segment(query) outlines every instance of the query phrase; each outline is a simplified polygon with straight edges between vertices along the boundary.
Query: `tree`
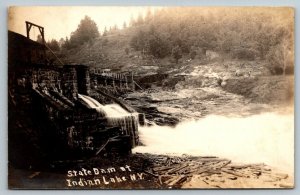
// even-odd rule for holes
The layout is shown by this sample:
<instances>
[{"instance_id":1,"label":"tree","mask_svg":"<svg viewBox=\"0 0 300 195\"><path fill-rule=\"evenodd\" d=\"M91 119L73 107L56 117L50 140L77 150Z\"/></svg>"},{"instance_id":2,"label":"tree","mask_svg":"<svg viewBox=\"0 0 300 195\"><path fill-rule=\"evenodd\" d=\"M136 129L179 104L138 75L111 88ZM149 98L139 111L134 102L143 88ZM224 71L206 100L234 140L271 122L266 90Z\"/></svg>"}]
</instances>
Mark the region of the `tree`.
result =
<instances>
[{"instance_id":1,"label":"tree","mask_svg":"<svg viewBox=\"0 0 300 195\"><path fill-rule=\"evenodd\" d=\"M105 26L102 36L106 36L108 32L106 26Z\"/></svg>"},{"instance_id":2,"label":"tree","mask_svg":"<svg viewBox=\"0 0 300 195\"><path fill-rule=\"evenodd\" d=\"M190 52L190 57L191 59L195 59L196 55L197 57L197 53L196 49L191 49Z\"/></svg>"},{"instance_id":3,"label":"tree","mask_svg":"<svg viewBox=\"0 0 300 195\"><path fill-rule=\"evenodd\" d=\"M62 48L65 43L65 40L62 38L61 37L58 43L60 48Z\"/></svg>"},{"instance_id":4,"label":"tree","mask_svg":"<svg viewBox=\"0 0 300 195\"><path fill-rule=\"evenodd\" d=\"M287 40L283 40L281 43L272 48L269 52L267 56L267 60L270 64L271 68L271 71L275 73L275 74L279 74L278 73L278 69L282 70L279 73L282 73L282 75L285 75L287 67L289 66L293 66L293 55L292 50L290 46L291 45Z\"/></svg>"},{"instance_id":5,"label":"tree","mask_svg":"<svg viewBox=\"0 0 300 195\"><path fill-rule=\"evenodd\" d=\"M92 41L93 40L99 36L99 32L96 24L89 16L85 16L84 19L81 20L76 31L72 33L70 39L70 43L72 47L76 47L86 42Z\"/></svg>"},{"instance_id":6,"label":"tree","mask_svg":"<svg viewBox=\"0 0 300 195\"><path fill-rule=\"evenodd\" d=\"M67 49L67 50L71 48L69 39L68 38L67 36L64 43L62 46L63 49Z\"/></svg>"},{"instance_id":7,"label":"tree","mask_svg":"<svg viewBox=\"0 0 300 195\"><path fill-rule=\"evenodd\" d=\"M179 59L182 58L182 53L181 49L178 45L176 46L172 49L172 55L176 62L177 65Z\"/></svg>"},{"instance_id":8,"label":"tree","mask_svg":"<svg viewBox=\"0 0 300 195\"><path fill-rule=\"evenodd\" d=\"M131 47L132 47L136 50L140 50L140 51L144 50L147 44L147 36L148 36L146 32L141 30L136 33L138 34L135 34L132 38L130 42Z\"/></svg>"},{"instance_id":9,"label":"tree","mask_svg":"<svg viewBox=\"0 0 300 195\"><path fill-rule=\"evenodd\" d=\"M149 37L146 43L146 47L148 52L149 53L154 56L158 58L163 58L167 56L170 52L170 50L169 43L167 39L161 35L157 34L152 34L154 35L148 35Z\"/></svg>"},{"instance_id":10,"label":"tree","mask_svg":"<svg viewBox=\"0 0 300 195\"><path fill-rule=\"evenodd\" d=\"M53 51L59 51L60 49L58 41L54 40L56 39L51 39L53 40L47 42L48 47Z\"/></svg>"},{"instance_id":11,"label":"tree","mask_svg":"<svg viewBox=\"0 0 300 195\"><path fill-rule=\"evenodd\" d=\"M135 26L136 21L135 20L132 14L131 16L129 25L131 26Z\"/></svg>"},{"instance_id":12,"label":"tree","mask_svg":"<svg viewBox=\"0 0 300 195\"><path fill-rule=\"evenodd\" d=\"M152 20L153 16L153 15L150 8L148 8L147 11L145 18L145 22L150 22Z\"/></svg>"},{"instance_id":13,"label":"tree","mask_svg":"<svg viewBox=\"0 0 300 195\"><path fill-rule=\"evenodd\" d=\"M127 25L125 21L124 21L123 25L123 29L127 28Z\"/></svg>"},{"instance_id":14,"label":"tree","mask_svg":"<svg viewBox=\"0 0 300 195\"><path fill-rule=\"evenodd\" d=\"M115 24L113 27L113 31L117 31L118 30L118 26Z\"/></svg>"},{"instance_id":15,"label":"tree","mask_svg":"<svg viewBox=\"0 0 300 195\"><path fill-rule=\"evenodd\" d=\"M136 23L137 26L143 24L144 22L143 15L140 13L138 16Z\"/></svg>"}]
</instances>

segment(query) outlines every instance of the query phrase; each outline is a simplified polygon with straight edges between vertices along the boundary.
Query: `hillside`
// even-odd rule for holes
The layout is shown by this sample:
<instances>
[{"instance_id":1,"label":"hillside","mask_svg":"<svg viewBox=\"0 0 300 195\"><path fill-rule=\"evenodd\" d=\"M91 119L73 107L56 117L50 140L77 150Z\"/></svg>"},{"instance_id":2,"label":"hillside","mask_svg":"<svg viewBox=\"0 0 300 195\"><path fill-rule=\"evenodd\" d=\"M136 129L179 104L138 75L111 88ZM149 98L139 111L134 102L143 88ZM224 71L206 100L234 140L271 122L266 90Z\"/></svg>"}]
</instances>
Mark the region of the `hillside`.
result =
<instances>
[{"instance_id":1,"label":"hillside","mask_svg":"<svg viewBox=\"0 0 300 195\"><path fill-rule=\"evenodd\" d=\"M135 30L134 28L128 28L111 34L97 38L94 42L90 43L86 43L82 45L77 48L72 49L63 51L60 55L65 62L65 63L78 64L85 64L94 67L114 69L118 69L122 68L123 71L129 71L125 69L145 65L150 62L146 59L141 59L141 53L132 49L131 48L128 56L125 52L125 49L129 47L129 42L131 37Z\"/></svg>"},{"instance_id":2,"label":"hillside","mask_svg":"<svg viewBox=\"0 0 300 195\"><path fill-rule=\"evenodd\" d=\"M235 101L237 97L243 97L242 105L246 106L248 102L263 104L284 104L293 100L293 76L281 76L285 71L285 75L293 75L293 44L285 44L293 42L293 35L290 31L294 25L286 18L291 16L290 10L253 9L249 8L237 9L232 13L232 9L220 8L212 9L207 14L205 10L200 13L198 9L190 8L170 8L160 10L154 13L149 13L142 19L137 20L129 26L123 29L114 29L92 40L68 49L62 49L59 55L66 64L84 64L95 68L109 69L113 72L133 73L135 79L144 90L156 90L160 92L171 91L177 94L186 89L191 90L206 89L204 94L208 94L212 101L217 101L219 97L227 96L226 101L221 100L219 104L224 105L231 101ZM210 91L215 91L212 95ZM238 17L239 21L234 19Z\"/></svg>"},{"instance_id":3,"label":"hillside","mask_svg":"<svg viewBox=\"0 0 300 195\"><path fill-rule=\"evenodd\" d=\"M66 39L60 55L66 63L83 63L87 65L124 71L133 70L138 74L149 74L153 72L159 72L163 73L172 68L180 68L193 60L193 63L208 64L211 60L216 58L221 61L227 60L258 61L267 61L269 68L274 69L272 74L279 74L286 69L293 68L293 62L293 24L290 19L293 13L291 9L272 9L264 8L260 9L248 8L238 8L234 9L222 8L213 8L208 10L200 8L181 8L176 7L172 8L161 9L154 12L149 11L145 17L140 17L131 21L131 24L123 29L113 28L100 35L92 19L88 17L80 21L78 28L70 35L70 40Z\"/></svg>"},{"instance_id":4,"label":"hillside","mask_svg":"<svg viewBox=\"0 0 300 195\"><path fill-rule=\"evenodd\" d=\"M292 98L293 78L287 78L280 76L272 76L267 62L263 60L248 60L232 59L228 57L212 51L205 55L197 55L195 59L191 60L188 55L183 55L177 65L171 57L158 58L148 55L144 55L140 52L135 50L130 47L130 39L132 35L136 30L134 26L96 39L94 42L85 44L76 49L68 50L67 52L59 55L66 57L62 59L67 63L82 64L105 69L110 69L114 72L129 72L133 71L136 79L144 89L151 87L155 88L160 87L170 90L191 89L207 87L214 88L219 87L228 92L244 96L251 99L251 101L264 103L268 102L279 103ZM126 54L125 48L129 48L129 54ZM278 95L279 92L284 95Z\"/></svg>"}]
</instances>

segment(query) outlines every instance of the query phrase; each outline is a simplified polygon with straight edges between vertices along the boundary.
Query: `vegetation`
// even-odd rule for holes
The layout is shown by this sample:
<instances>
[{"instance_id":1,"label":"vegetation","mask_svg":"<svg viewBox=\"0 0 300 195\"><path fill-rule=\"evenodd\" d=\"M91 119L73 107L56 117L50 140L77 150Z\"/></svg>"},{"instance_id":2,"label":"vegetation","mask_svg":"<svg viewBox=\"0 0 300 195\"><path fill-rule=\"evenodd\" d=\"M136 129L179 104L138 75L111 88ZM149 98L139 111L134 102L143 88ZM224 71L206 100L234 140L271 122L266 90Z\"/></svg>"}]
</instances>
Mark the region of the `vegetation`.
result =
<instances>
[{"instance_id":1,"label":"vegetation","mask_svg":"<svg viewBox=\"0 0 300 195\"><path fill-rule=\"evenodd\" d=\"M65 44L65 48L69 49L71 48L75 48L87 42L91 42L96 39L95 38L99 37L99 33L98 28L96 24L89 16L85 16L85 18L81 20L76 31L72 32L69 41L66 37Z\"/></svg>"},{"instance_id":2,"label":"vegetation","mask_svg":"<svg viewBox=\"0 0 300 195\"><path fill-rule=\"evenodd\" d=\"M173 58L177 64L182 58L192 60L197 59L201 60L206 58L208 50L215 52L223 58L241 60L257 60L266 61L272 74L285 74L286 70L290 70L293 65L293 44L294 40L293 31L294 29L292 17L293 12L289 9L283 8L220 8L208 8L192 7L178 8L176 7L159 9L153 12L149 9L144 17L141 13L135 18L132 17L129 23L124 22L123 29L118 29L116 25L105 27L102 35L98 41L92 41L100 35L96 24L92 19L87 16L81 20L77 30L71 34L70 39L67 38L59 43L65 51L81 46L84 43L89 42L93 44L90 48L94 55L99 55L98 59L103 59L107 65L110 60L116 64L120 64L124 63L131 64L135 56L142 56L142 59L154 59L162 60L165 58ZM110 54L115 58L110 59ZM85 61L95 60L89 59Z\"/></svg>"},{"instance_id":3,"label":"vegetation","mask_svg":"<svg viewBox=\"0 0 300 195\"><path fill-rule=\"evenodd\" d=\"M176 46L172 49L172 55L174 58L177 65L179 59L182 58L182 53L181 49L178 45Z\"/></svg>"},{"instance_id":4,"label":"vegetation","mask_svg":"<svg viewBox=\"0 0 300 195\"><path fill-rule=\"evenodd\" d=\"M159 58L163 58L169 55L174 56L174 48L180 49L183 54L189 54L192 59L198 54L205 54L207 50L212 50L235 59L253 60L258 59L263 60L268 59L270 63L281 64L285 64L278 59L274 59L275 52L278 48L282 48L283 42L288 43L289 47L285 47L287 53L293 50L293 37L291 33L293 29L293 25L291 17L285 17L290 15L290 10L278 8L273 9L263 8L259 9L247 8L170 8L160 10L155 13L148 13L144 20L139 16L136 22L131 22L136 26L140 27L132 38L130 44L135 50L142 51ZM176 63L179 56L175 55Z\"/></svg>"},{"instance_id":5,"label":"vegetation","mask_svg":"<svg viewBox=\"0 0 300 195\"><path fill-rule=\"evenodd\" d=\"M59 51L60 49L60 47L58 41L54 40L56 39L51 39L53 40L49 41L46 43L49 48L53 51Z\"/></svg>"},{"instance_id":6,"label":"vegetation","mask_svg":"<svg viewBox=\"0 0 300 195\"><path fill-rule=\"evenodd\" d=\"M281 74L285 75L286 74L286 70L289 69L289 73L290 73L290 69L293 68L293 57L292 49L288 42L285 40L282 41L274 47L271 48L267 55L267 59L271 66L270 68L273 74Z\"/></svg>"}]
</instances>

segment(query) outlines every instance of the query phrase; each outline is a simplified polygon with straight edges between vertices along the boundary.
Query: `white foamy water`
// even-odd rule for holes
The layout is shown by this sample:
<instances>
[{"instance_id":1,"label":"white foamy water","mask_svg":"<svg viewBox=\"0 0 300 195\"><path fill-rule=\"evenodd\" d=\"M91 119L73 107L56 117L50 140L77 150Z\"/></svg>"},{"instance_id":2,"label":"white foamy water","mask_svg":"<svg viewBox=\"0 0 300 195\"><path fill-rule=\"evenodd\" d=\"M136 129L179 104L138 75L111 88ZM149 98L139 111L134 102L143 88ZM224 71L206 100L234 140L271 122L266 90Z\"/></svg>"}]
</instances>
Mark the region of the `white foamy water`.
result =
<instances>
[{"instance_id":1,"label":"white foamy water","mask_svg":"<svg viewBox=\"0 0 300 195\"><path fill-rule=\"evenodd\" d=\"M265 114L254 115L242 118L211 115L196 121L182 122L174 128L166 126L164 127L159 126L143 127L139 128L141 142L145 145L134 148L134 152L179 155L184 154L204 156L208 155L222 157L230 159L235 162L239 163L265 163L269 165L274 166L287 171L293 172L294 160L294 116L291 114L285 115L274 113L263 113Z\"/></svg>"},{"instance_id":2,"label":"white foamy water","mask_svg":"<svg viewBox=\"0 0 300 195\"><path fill-rule=\"evenodd\" d=\"M113 116L111 117L116 116L114 117L121 116L125 116L130 114L130 113L123 109L123 108L116 104L107 104L109 105L105 105L103 108L108 115L109 116Z\"/></svg>"},{"instance_id":3,"label":"white foamy water","mask_svg":"<svg viewBox=\"0 0 300 195\"><path fill-rule=\"evenodd\" d=\"M94 108L98 110L99 112L103 112L106 116L111 117L121 117L130 115L130 113L125 110L117 104L111 104L103 105L93 98L85 95L79 94L78 93L78 97L84 101L90 108Z\"/></svg>"},{"instance_id":4,"label":"white foamy water","mask_svg":"<svg viewBox=\"0 0 300 195\"><path fill-rule=\"evenodd\" d=\"M107 120L107 125L109 126L116 127L120 127L125 134L127 135L131 134L129 133L137 131L138 125L138 113L130 113L128 112L119 105L117 104L111 104L103 105L93 98L85 95L79 94L78 93L78 97L83 101L84 101L89 108L93 108L97 110L97 111L105 116Z\"/></svg>"}]
</instances>

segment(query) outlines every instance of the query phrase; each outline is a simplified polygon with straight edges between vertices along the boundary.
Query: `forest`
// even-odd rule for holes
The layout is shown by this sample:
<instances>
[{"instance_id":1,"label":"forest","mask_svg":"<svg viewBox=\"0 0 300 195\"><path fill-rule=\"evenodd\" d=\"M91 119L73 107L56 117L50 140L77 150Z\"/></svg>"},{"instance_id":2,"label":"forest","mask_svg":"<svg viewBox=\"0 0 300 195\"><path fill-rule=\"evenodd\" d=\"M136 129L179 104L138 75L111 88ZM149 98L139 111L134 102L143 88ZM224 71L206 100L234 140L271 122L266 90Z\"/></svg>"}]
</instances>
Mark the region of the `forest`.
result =
<instances>
[{"instance_id":1,"label":"forest","mask_svg":"<svg viewBox=\"0 0 300 195\"><path fill-rule=\"evenodd\" d=\"M149 9L145 15L140 14L137 18L132 18L128 26L125 21L123 27L119 29L116 25L100 33L95 22L88 16L81 20L76 30L68 37L59 41L53 40L49 41L48 45L56 51L62 50L64 54L67 50L77 49L84 43L93 43L97 38L103 45L107 40L107 36L115 34L117 39L120 32L130 28L130 32L126 34L129 43L124 49L127 55L131 50L137 51L144 55L150 56L157 59L171 58L177 63L184 56L192 60L196 58L202 58L208 50L216 52L224 58L246 60L266 60L275 74L279 68L279 72L285 74L286 69L293 70L294 42L293 32L294 30L294 24L291 17L289 9L279 8L270 9L268 8L242 8L238 7L234 8L224 8L218 7L214 8L196 7L175 7L158 9L154 11Z\"/></svg>"}]
</instances>

